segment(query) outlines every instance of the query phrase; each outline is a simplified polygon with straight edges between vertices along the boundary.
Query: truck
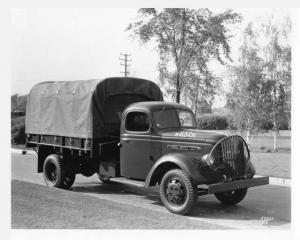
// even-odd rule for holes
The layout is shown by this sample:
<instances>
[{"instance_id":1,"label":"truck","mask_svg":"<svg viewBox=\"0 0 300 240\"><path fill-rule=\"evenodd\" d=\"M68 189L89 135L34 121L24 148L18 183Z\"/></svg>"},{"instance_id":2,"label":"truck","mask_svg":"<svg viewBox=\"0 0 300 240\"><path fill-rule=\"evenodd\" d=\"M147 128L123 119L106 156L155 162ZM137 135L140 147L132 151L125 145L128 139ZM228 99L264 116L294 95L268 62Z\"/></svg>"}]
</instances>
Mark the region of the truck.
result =
<instances>
[{"instance_id":1,"label":"truck","mask_svg":"<svg viewBox=\"0 0 300 240\"><path fill-rule=\"evenodd\" d=\"M269 177L255 177L255 169L250 159L250 154L248 146L244 139L238 135L230 135L197 129L195 117L191 109L184 105L164 102L161 90L154 82L143 79L122 77L80 81L59 81L39 83L32 88L28 96L26 116L26 145L35 149L37 153L37 172L42 173L47 186L68 189L73 185L77 173L89 177L96 173L103 184L118 183L126 184L147 189L157 186L162 203L172 213L184 215L190 214L197 203L198 196L213 194L221 203L234 205L243 200L247 193L247 188L268 184Z\"/></svg>"}]
</instances>

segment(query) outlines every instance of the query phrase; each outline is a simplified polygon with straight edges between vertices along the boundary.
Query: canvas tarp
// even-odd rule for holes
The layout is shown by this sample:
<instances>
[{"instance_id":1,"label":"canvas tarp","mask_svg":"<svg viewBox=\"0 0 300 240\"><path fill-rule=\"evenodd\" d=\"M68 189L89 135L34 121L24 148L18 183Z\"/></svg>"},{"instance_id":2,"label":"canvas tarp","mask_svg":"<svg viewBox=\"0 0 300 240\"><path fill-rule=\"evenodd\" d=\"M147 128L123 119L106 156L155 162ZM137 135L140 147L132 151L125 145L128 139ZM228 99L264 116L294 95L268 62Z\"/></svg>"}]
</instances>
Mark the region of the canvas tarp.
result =
<instances>
[{"instance_id":1,"label":"canvas tarp","mask_svg":"<svg viewBox=\"0 0 300 240\"><path fill-rule=\"evenodd\" d=\"M162 94L158 86L152 81L134 78L107 78L102 80L70 81L45 82L35 85L31 90L28 96L26 115L26 133L33 134L53 135L84 138L99 138L104 134L113 130L118 131L120 127L120 115L124 108L131 103L141 101L163 101Z\"/></svg>"}]
</instances>

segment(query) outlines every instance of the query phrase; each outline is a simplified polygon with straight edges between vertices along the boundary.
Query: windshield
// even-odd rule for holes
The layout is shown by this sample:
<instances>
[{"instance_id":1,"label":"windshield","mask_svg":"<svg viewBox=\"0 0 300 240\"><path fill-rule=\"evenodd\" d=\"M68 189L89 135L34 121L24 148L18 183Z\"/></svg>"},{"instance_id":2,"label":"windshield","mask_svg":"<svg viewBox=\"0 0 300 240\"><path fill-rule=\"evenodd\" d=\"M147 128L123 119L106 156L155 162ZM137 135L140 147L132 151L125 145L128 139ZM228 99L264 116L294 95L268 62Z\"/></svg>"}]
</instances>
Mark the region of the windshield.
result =
<instances>
[{"instance_id":1,"label":"windshield","mask_svg":"<svg viewBox=\"0 0 300 240\"><path fill-rule=\"evenodd\" d=\"M192 112L187 110L171 108L162 108L164 109L154 111L153 114L154 119L155 123L158 128L178 128L182 127L191 128L195 128L196 126L194 116Z\"/></svg>"}]
</instances>

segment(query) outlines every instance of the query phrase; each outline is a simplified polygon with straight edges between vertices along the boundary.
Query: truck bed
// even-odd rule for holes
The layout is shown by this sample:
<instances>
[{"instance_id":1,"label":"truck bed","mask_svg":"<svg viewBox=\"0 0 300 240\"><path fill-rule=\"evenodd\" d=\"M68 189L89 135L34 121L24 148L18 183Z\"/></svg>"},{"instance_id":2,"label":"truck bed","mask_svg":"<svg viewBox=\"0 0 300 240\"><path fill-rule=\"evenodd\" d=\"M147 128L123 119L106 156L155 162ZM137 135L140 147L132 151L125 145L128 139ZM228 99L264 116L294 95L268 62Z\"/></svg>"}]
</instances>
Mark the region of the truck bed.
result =
<instances>
[{"instance_id":1,"label":"truck bed","mask_svg":"<svg viewBox=\"0 0 300 240\"><path fill-rule=\"evenodd\" d=\"M60 136L47 135L33 134L28 134L27 137L27 146L30 147L35 147L39 145L46 145L55 147L59 147L77 150L90 151L91 151L92 147L92 139L88 138L87 139L81 138L76 138Z\"/></svg>"}]
</instances>

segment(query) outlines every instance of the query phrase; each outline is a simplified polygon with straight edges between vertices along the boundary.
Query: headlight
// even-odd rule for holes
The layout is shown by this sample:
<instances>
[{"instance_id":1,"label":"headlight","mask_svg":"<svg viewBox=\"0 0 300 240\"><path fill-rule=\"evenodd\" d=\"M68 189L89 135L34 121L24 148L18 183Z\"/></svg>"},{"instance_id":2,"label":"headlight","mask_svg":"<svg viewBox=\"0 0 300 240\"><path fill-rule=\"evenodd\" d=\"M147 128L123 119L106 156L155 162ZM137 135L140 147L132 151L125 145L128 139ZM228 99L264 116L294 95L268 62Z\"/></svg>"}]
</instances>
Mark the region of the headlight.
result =
<instances>
[{"instance_id":1,"label":"headlight","mask_svg":"<svg viewBox=\"0 0 300 240\"><path fill-rule=\"evenodd\" d=\"M214 160L213 156L210 156L209 158L209 154L206 154L202 156L201 160L206 162L207 164L211 166L212 165L214 164Z\"/></svg>"},{"instance_id":2,"label":"headlight","mask_svg":"<svg viewBox=\"0 0 300 240\"><path fill-rule=\"evenodd\" d=\"M201 160L203 161L207 161L207 160L209 156L209 154L206 154L202 156Z\"/></svg>"}]
</instances>

